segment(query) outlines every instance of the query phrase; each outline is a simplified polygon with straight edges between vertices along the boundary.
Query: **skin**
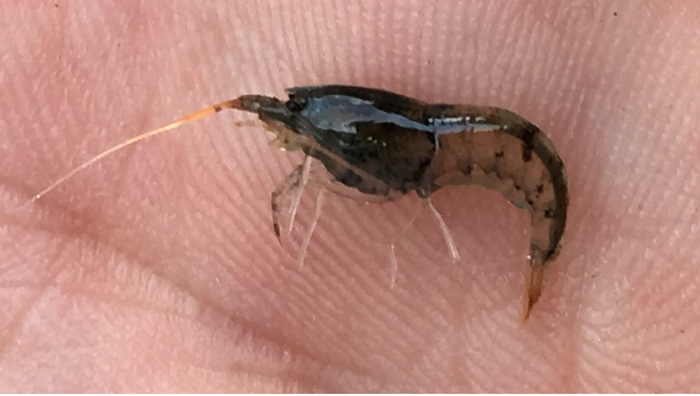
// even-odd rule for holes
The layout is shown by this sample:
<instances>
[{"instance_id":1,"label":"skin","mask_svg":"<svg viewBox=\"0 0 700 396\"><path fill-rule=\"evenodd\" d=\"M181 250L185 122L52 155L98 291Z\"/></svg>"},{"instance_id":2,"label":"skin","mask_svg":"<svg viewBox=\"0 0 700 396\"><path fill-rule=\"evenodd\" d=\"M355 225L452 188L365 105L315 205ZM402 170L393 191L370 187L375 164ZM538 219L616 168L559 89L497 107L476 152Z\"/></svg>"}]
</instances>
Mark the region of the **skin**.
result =
<instances>
[{"instance_id":1,"label":"skin","mask_svg":"<svg viewBox=\"0 0 700 396\"><path fill-rule=\"evenodd\" d=\"M459 3L386 2L258 5L249 1L212 3L50 2L0 5L1 44L0 97L1 268L0 273L0 390L11 392L408 391L553 392L700 392L700 306L696 300L700 283L700 109L699 4L694 1L651 2L647 5L603 1L557 2L463 2ZM112 144L212 102L250 92L280 96L287 86L322 83L356 84L387 89L432 102L497 105L520 113L551 136L568 168L571 203L563 250L546 279L543 295L526 324L518 324L529 218L491 190L444 189L432 197L459 246L462 261L452 263L436 223L427 210L400 236L421 205L416 197L385 205L367 205L329 194L303 268L297 267L294 252L313 213L313 188L302 199L297 227L280 248L270 227L269 193L302 158L270 148L265 130L232 125L250 116L225 113L118 153L84 172L28 208L16 208L71 167ZM385 244L395 237L398 267L393 288Z\"/></svg>"}]
</instances>

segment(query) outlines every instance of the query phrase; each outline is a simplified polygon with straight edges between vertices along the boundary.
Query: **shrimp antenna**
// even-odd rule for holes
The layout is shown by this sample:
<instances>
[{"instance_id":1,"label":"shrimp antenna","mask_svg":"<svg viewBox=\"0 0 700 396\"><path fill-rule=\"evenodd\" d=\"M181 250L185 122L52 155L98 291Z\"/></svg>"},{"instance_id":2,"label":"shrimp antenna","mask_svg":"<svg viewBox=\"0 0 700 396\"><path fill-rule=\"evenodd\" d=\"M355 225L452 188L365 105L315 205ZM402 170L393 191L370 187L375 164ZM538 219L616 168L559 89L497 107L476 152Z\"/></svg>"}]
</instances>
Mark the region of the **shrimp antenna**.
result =
<instances>
[{"instance_id":1,"label":"shrimp antenna","mask_svg":"<svg viewBox=\"0 0 700 396\"><path fill-rule=\"evenodd\" d=\"M136 143L163 133L177 128L185 124L202 119L215 114L225 109L241 109L241 98L231 99L204 108L184 116L177 120L161 127L154 129L148 131L126 140L94 156L62 176L50 185L38 193L33 196L25 203L20 207L24 207L36 201L81 171L98 161L124 148Z\"/></svg>"}]
</instances>

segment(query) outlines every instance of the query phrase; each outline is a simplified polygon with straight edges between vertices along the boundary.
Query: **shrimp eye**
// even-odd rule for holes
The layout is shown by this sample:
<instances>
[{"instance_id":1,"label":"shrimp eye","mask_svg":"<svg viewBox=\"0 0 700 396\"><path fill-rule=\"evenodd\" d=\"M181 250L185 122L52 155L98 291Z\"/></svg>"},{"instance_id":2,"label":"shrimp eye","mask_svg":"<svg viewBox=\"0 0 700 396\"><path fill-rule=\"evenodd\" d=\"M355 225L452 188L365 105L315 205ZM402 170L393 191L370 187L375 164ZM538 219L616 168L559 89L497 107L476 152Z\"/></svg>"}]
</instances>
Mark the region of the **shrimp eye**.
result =
<instances>
[{"instance_id":1,"label":"shrimp eye","mask_svg":"<svg viewBox=\"0 0 700 396\"><path fill-rule=\"evenodd\" d=\"M292 112L294 113L299 112L306 106L306 100L292 97L290 97L290 98L285 104L286 108Z\"/></svg>"}]
</instances>

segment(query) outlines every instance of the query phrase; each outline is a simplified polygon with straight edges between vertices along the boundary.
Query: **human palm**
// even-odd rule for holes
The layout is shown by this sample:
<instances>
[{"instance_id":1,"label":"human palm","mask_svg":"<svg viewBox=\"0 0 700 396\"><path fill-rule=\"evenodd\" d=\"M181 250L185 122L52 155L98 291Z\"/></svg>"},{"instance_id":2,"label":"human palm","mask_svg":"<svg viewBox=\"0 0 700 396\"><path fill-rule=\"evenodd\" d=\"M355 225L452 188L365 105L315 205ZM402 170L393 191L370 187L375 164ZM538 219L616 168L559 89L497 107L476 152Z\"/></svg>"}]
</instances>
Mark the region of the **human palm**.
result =
<instances>
[{"instance_id":1,"label":"human palm","mask_svg":"<svg viewBox=\"0 0 700 396\"><path fill-rule=\"evenodd\" d=\"M445 391L619 391L700 391L699 306L696 299L700 273L700 199L699 76L700 6L691 0L622 8L603 0L588 2L378 2L301 4L297 2L176 4L113 2L20 3L2 6L3 65L0 70L2 203L2 313L0 391ZM528 245L528 217L493 192L464 189L441 190L432 199L456 239L463 260L453 264L433 218L422 214L406 232L402 231L421 205L415 197L384 205L368 205L330 195L303 267L296 266L293 252L278 245L270 226L269 194L301 158L269 147L264 129L233 126L246 115L222 114L115 154L85 171L27 208L16 207L75 164L135 133L155 127L208 103L250 92L281 96L288 85L350 83L383 88L432 102L490 104L514 110L540 126L556 144L568 168L571 199L568 227L561 255L548 274L543 295L526 325L518 324L524 256ZM313 194L307 194L300 209L299 224L287 241L294 245L311 215ZM385 244L396 234L398 269L392 284Z\"/></svg>"}]
</instances>

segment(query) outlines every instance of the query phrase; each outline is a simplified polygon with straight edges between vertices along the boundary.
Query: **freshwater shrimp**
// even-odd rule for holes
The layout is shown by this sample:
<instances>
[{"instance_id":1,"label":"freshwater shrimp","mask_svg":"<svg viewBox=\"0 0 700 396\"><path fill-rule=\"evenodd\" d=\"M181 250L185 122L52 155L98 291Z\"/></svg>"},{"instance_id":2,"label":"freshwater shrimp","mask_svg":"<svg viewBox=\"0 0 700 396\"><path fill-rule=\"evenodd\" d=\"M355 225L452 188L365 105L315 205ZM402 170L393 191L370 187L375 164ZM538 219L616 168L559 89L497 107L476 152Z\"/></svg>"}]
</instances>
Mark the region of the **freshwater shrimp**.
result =
<instances>
[{"instance_id":1,"label":"freshwater shrimp","mask_svg":"<svg viewBox=\"0 0 700 396\"><path fill-rule=\"evenodd\" d=\"M35 201L83 169L114 152L142 140L227 109L241 110L256 114L265 127L275 135L275 142L280 148L290 151L302 151L306 158L271 195L273 230L279 240L281 232L279 225L280 201L309 181L309 159L317 159L333 178L329 189L338 186L348 187L381 202L391 201L412 192L427 201L434 192L449 186L479 186L497 191L518 208L527 210L531 215L531 231L521 320L525 322L541 294L545 269L558 257L567 220L568 192L565 167L552 142L539 128L513 112L501 108L466 105L431 104L379 89L337 85L321 85L288 88L288 98L284 100L262 95L245 95L209 106L164 126L134 137L101 153L80 165L31 198L28 203ZM431 206L440 223L453 257L457 257L456 249L442 220ZM318 221L321 198L320 194L312 226ZM296 196L291 211L295 211L299 200ZM308 233L303 245L308 245Z\"/></svg>"}]
</instances>

